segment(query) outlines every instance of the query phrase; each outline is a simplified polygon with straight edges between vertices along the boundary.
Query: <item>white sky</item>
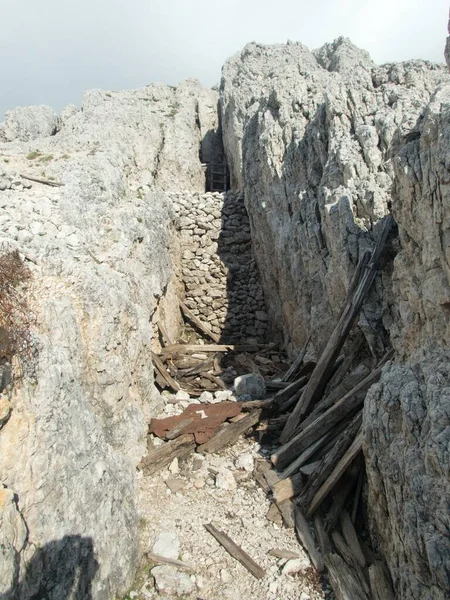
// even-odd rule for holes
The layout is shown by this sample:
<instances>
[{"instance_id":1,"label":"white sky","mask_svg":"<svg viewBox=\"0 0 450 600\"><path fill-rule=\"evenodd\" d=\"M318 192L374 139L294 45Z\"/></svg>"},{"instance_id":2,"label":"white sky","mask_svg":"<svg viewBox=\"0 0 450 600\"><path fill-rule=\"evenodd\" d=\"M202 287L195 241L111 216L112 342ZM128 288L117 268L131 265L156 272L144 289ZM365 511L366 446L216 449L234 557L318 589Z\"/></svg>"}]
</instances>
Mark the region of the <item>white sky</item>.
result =
<instances>
[{"instance_id":1,"label":"white sky","mask_svg":"<svg viewBox=\"0 0 450 600\"><path fill-rule=\"evenodd\" d=\"M173 85L188 77L199 78L205 86L220 82L220 72L223 62L250 41L266 43L285 42L289 39L302 42L312 49L343 35L350 38L355 44L369 51L376 63L419 58L442 62L447 29L448 1L442 0L288 0L0 0L0 122L5 110L21 105L46 103L58 111L68 102L80 105L83 92L88 89L101 88L115 90L143 86L154 81L162 81Z\"/></svg>"}]
</instances>

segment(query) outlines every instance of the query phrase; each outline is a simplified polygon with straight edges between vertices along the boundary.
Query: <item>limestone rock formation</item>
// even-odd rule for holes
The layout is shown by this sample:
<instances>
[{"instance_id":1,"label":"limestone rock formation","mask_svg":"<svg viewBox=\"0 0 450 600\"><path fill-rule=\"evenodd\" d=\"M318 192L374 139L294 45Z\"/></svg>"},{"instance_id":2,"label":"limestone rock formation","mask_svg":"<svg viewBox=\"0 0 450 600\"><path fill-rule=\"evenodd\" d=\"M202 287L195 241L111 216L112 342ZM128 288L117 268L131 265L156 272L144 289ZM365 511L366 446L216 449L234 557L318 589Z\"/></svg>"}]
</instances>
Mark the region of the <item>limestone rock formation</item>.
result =
<instances>
[{"instance_id":1,"label":"limestone rock formation","mask_svg":"<svg viewBox=\"0 0 450 600\"><path fill-rule=\"evenodd\" d=\"M390 153L395 131L412 132L421 113L439 84L449 78L442 67L421 61L375 67L365 51L358 50L348 39L341 38L313 53L300 43L269 46L250 44L224 65L221 87L221 105L224 142L234 185L245 189L246 206L250 217L253 243L273 321L283 325L285 337L295 347L301 346L310 331L314 331L315 351L319 350L327 339L346 294L350 277L362 252L372 245L377 236L378 223L389 210L394 175ZM374 299L365 312L368 321L375 321L381 317L379 297Z\"/></svg>"},{"instance_id":2,"label":"limestone rock formation","mask_svg":"<svg viewBox=\"0 0 450 600\"><path fill-rule=\"evenodd\" d=\"M44 105L39 106L19 107L5 113L5 121L0 128L0 140L11 141L17 140L22 141L28 141L47 137L56 134L59 128L59 120L57 115L53 109Z\"/></svg>"},{"instance_id":3,"label":"limestone rock formation","mask_svg":"<svg viewBox=\"0 0 450 600\"><path fill-rule=\"evenodd\" d=\"M161 400L154 387L150 348L154 310L171 278L169 250L170 207L161 187L204 191L204 178L199 157L202 134L217 127L217 116L198 118L203 99L211 104L211 91L204 92L196 82L187 82L175 89L161 84L123 93L93 91L86 94L81 111L66 110L59 133L44 128L41 120L28 122L28 112L11 111L4 130L12 132L13 115L18 131L6 137L15 141L0 144L4 185L0 187L0 244L2 252L18 249L33 274L27 294L36 321L31 358L23 361L24 377L17 381L17 364L14 369L15 382L9 392L10 411L0 430L0 467L3 497L0 520L2 535L0 596L20 600L31 597L62 598L88 598L108 600L125 591L133 580L139 558L135 480L135 466L145 452L146 425ZM46 181L48 186L19 177L18 173ZM26 528L27 536L17 535L18 527Z\"/></svg>"},{"instance_id":4,"label":"limestone rock formation","mask_svg":"<svg viewBox=\"0 0 450 600\"><path fill-rule=\"evenodd\" d=\"M420 61L375 66L368 55L342 38L312 53L301 44L266 46L251 44L224 65L221 87L221 104L224 141L234 185L244 189L253 242L272 319L283 328L285 338L299 348L311 330L315 353L325 344L348 289L349 279L362 252L374 244L382 218L392 210L398 226L397 258L376 284L358 323L369 340L372 327L390 337L396 351L395 361L386 367L381 381L368 393L364 418L366 455L372 528L392 572L398 599L446 598L450 590L448 500L450 496L447 449L450 441L448 422L450 408L448 367L450 286L449 256L449 77L444 67Z\"/></svg>"},{"instance_id":5,"label":"limestone rock formation","mask_svg":"<svg viewBox=\"0 0 450 600\"><path fill-rule=\"evenodd\" d=\"M385 555L389 558L399 598L422 598L439 599L447 597L450 588L449 500L450 496L450 480L448 466L450 399L449 341L450 273L450 84L436 92L418 125L415 139L402 141L394 160L396 178L393 200L393 212L399 227L401 250L394 261L393 284L395 317L391 329L391 336L399 361L384 372L381 382L372 388L367 397L365 419L367 468L369 479L369 504L372 508Z\"/></svg>"}]
</instances>

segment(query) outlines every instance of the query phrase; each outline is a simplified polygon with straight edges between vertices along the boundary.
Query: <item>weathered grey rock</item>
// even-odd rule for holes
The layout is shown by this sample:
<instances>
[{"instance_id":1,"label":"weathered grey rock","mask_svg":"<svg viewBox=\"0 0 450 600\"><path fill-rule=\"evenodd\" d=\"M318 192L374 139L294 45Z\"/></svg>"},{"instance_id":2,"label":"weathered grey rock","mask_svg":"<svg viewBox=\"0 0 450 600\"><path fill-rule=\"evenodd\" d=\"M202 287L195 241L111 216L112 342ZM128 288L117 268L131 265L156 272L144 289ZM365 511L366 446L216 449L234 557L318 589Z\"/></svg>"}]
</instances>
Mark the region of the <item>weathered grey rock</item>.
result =
<instances>
[{"instance_id":1,"label":"weathered grey rock","mask_svg":"<svg viewBox=\"0 0 450 600\"><path fill-rule=\"evenodd\" d=\"M448 75L443 67L420 61L374 66L367 54L342 38L312 53L300 44L266 46L251 44L224 65L221 87L222 127L234 185L244 189L256 259L259 265L271 319L283 327L285 338L295 347L302 346L309 331L313 331L313 354L326 344L348 290L349 280L362 251L373 246L381 221L391 208L398 225L400 243L391 247L393 254L401 247L392 267L377 281L362 312L360 325L373 352L382 352L381 321L392 337L398 364L386 367L381 382L368 394L365 413L366 451L372 529L393 575L397 597L403 600L423 598L443 599L450 593L449 576L448 500L450 496L446 449L449 443L448 422L448 368L450 286L449 255L449 118Z\"/></svg>"},{"instance_id":2,"label":"weathered grey rock","mask_svg":"<svg viewBox=\"0 0 450 600\"><path fill-rule=\"evenodd\" d=\"M246 374L236 378L234 382L235 394L238 396L248 395L253 399L263 399L266 393L266 388L264 379L261 375L255 374Z\"/></svg>"},{"instance_id":3,"label":"weathered grey rock","mask_svg":"<svg viewBox=\"0 0 450 600\"><path fill-rule=\"evenodd\" d=\"M29 533L24 549L4 555L5 573L15 569L16 589L8 591L8 599L25 600L38 590L49 599L84 597L105 600L122 595L132 583L140 558L136 496L135 467L146 451L146 427L161 401L154 387L151 352L152 322L159 298L172 289L169 249L170 203L166 195L154 188L165 185L204 190L204 180L198 153L201 135L196 113L198 84L186 83L177 90L159 85L124 93L88 92L81 110L67 119L58 135L22 142L29 134L50 135L40 120L36 131L28 124L34 112L13 113L6 124L17 124L13 142L1 145L1 151L14 160L14 168L32 176L54 178L65 186L56 188L34 183L30 189L1 191L0 243L3 251L16 248L26 257L33 275L28 296L37 325L33 333L33 358L21 386L12 389L10 418L0 430L0 469L3 483L18 497L21 514ZM77 561L85 564L82 593L75 590ZM175 301L165 307L165 315L180 314ZM34 149L39 151L37 158L26 158ZM33 559L33 543L41 549Z\"/></svg>"},{"instance_id":4,"label":"weathered grey rock","mask_svg":"<svg viewBox=\"0 0 450 600\"><path fill-rule=\"evenodd\" d=\"M56 134L59 128L59 120L57 115L51 107L43 105L38 106L18 107L5 113L5 120L3 126L3 134L6 141L12 141L16 140L23 141L29 141L47 137Z\"/></svg>"},{"instance_id":5,"label":"weathered grey rock","mask_svg":"<svg viewBox=\"0 0 450 600\"><path fill-rule=\"evenodd\" d=\"M161 532L157 537L154 544L152 548L152 552L163 557L177 560L179 558L180 548L180 542L178 536L176 532Z\"/></svg>"},{"instance_id":6,"label":"weathered grey rock","mask_svg":"<svg viewBox=\"0 0 450 600\"><path fill-rule=\"evenodd\" d=\"M371 247L378 234L378 222L388 213L394 176L390 155L393 137L398 128L404 134L412 131L435 89L449 78L443 67L420 61L411 61L397 65L374 66L367 53L357 48L348 39L341 38L313 53L300 43L268 46L252 43L226 62L223 68L220 100L225 148L230 165L233 186L245 190L245 201L250 219L253 249L260 270L271 321L283 328L285 338L295 349L303 345L310 331L314 332L311 349L317 352L326 343L346 295L351 275L362 252ZM367 309L366 314L374 313L367 331L382 315ZM371 297L372 304L379 302Z\"/></svg>"},{"instance_id":7,"label":"weathered grey rock","mask_svg":"<svg viewBox=\"0 0 450 600\"><path fill-rule=\"evenodd\" d=\"M228 469L222 466L219 470L216 476L215 484L217 488L228 491L234 491L237 487L236 481L234 477L232 472Z\"/></svg>"},{"instance_id":8,"label":"weathered grey rock","mask_svg":"<svg viewBox=\"0 0 450 600\"><path fill-rule=\"evenodd\" d=\"M187 574L179 572L176 568L168 565L154 567L151 572L155 580L155 585L159 593L164 597L182 597L194 593L196 589L195 584Z\"/></svg>"},{"instance_id":9,"label":"weathered grey rock","mask_svg":"<svg viewBox=\"0 0 450 600\"><path fill-rule=\"evenodd\" d=\"M391 569L398 598L443 600L450 594L450 565L449 516L450 480L448 468L450 397L449 343L450 337L448 310L450 303L450 252L448 243L441 241L450 239L449 147L450 123L450 85L436 92L418 126L415 139L399 139L394 165L396 176L393 210L398 224L402 249L395 259L393 277L394 320L391 329L392 340L401 362L385 368L381 381L367 394L364 421L366 436L365 449L369 488L369 505L373 520L372 525Z\"/></svg>"}]
</instances>

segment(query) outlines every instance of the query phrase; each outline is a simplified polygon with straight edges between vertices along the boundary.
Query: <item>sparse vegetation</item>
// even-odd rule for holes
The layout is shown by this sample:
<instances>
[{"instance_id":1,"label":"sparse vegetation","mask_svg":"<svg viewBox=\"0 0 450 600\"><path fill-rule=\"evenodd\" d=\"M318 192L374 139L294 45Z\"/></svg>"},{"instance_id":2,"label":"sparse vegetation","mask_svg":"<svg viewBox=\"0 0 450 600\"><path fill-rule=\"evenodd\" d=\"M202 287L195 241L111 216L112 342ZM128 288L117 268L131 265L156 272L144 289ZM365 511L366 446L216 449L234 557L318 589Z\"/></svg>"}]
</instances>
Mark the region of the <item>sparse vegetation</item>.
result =
<instances>
[{"instance_id":1,"label":"sparse vegetation","mask_svg":"<svg viewBox=\"0 0 450 600\"><path fill-rule=\"evenodd\" d=\"M60 157L65 160L70 159L70 155L66 154L64 154Z\"/></svg>"},{"instance_id":2,"label":"sparse vegetation","mask_svg":"<svg viewBox=\"0 0 450 600\"><path fill-rule=\"evenodd\" d=\"M27 159L30 160L34 160L42 156L42 154L40 151L36 150L31 152L27 155Z\"/></svg>"},{"instance_id":3,"label":"sparse vegetation","mask_svg":"<svg viewBox=\"0 0 450 600\"><path fill-rule=\"evenodd\" d=\"M26 357L31 351L31 327L34 323L34 319L28 306L24 291L23 284L31 278L31 273L17 251L8 252L0 256L0 344L1 356L11 360L12 356Z\"/></svg>"},{"instance_id":4,"label":"sparse vegetation","mask_svg":"<svg viewBox=\"0 0 450 600\"><path fill-rule=\"evenodd\" d=\"M38 160L42 163L49 162L52 160L53 160L54 156L50 154L50 155L44 156Z\"/></svg>"},{"instance_id":5,"label":"sparse vegetation","mask_svg":"<svg viewBox=\"0 0 450 600\"><path fill-rule=\"evenodd\" d=\"M5 163L9 163L10 162L8 158L3 158L3 162Z\"/></svg>"}]
</instances>

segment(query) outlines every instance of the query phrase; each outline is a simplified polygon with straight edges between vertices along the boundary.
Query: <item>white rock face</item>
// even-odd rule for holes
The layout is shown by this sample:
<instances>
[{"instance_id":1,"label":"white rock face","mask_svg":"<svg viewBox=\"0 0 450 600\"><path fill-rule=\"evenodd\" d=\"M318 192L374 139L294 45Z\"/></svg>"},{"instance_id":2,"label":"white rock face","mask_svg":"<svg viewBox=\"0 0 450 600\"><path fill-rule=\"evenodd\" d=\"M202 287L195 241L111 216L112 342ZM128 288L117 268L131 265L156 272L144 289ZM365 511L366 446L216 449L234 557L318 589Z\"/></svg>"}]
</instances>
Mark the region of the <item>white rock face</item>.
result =
<instances>
[{"instance_id":1,"label":"white rock face","mask_svg":"<svg viewBox=\"0 0 450 600\"><path fill-rule=\"evenodd\" d=\"M311 330L314 355L325 345L348 291L349 279L362 252L374 245L382 218L392 210L398 226L398 238L387 246L395 260L377 281L363 310L359 325L374 353L382 353L389 333L396 352L396 360L385 368L381 381L367 395L364 420L366 461L369 481L369 503L373 528L391 571L399 600L426 598L442 600L450 595L448 500L450 496L447 449L450 442L448 419L450 407L449 380L450 232L449 198L450 80L446 68L421 61L375 67L368 55L343 38L312 53L301 44L266 46L250 44L224 65L221 87L221 105L225 147L230 163L234 185L244 189L256 257L259 263L269 314L295 349L302 346ZM373 326L378 336L369 334Z\"/></svg>"},{"instance_id":2,"label":"white rock face","mask_svg":"<svg viewBox=\"0 0 450 600\"><path fill-rule=\"evenodd\" d=\"M391 335L397 355L402 359L386 368L380 383L372 387L367 396L364 423L366 434L366 459L369 482L369 505L373 513L375 530L380 533L384 553L388 558L399 598L418 598L445 599L450 592L448 520L450 491L448 465L450 398L449 310L450 302L450 194L449 180L450 85L437 91L418 126L418 135L412 140L403 140L394 161L396 177L393 211L398 224L402 249L395 259L392 279L395 314Z\"/></svg>"},{"instance_id":3,"label":"white rock face","mask_svg":"<svg viewBox=\"0 0 450 600\"><path fill-rule=\"evenodd\" d=\"M5 121L1 128L3 137L7 141L29 141L47 137L56 134L59 129L59 120L57 115L53 109L44 105L38 106L19 107L5 113Z\"/></svg>"},{"instance_id":4,"label":"white rock face","mask_svg":"<svg viewBox=\"0 0 450 600\"><path fill-rule=\"evenodd\" d=\"M224 64L221 85L221 106L224 141L234 186L244 189L254 248L272 321L283 329L285 339L295 348L302 347L310 331L314 332L311 349L317 352L327 341L346 295L350 279L361 253L371 247L378 234L378 223L389 210L394 173L390 153L395 131L407 133L412 130L435 89L449 77L443 67L419 61L376 67L365 52L353 46L349 40L341 38L313 53L300 43L268 46L251 43ZM380 291L375 288L365 311L371 326L381 319Z\"/></svg>"},{"instance_id":5,"label":"white rock face","mask_svg":"<svg viewBox=\"0 0 450 600\"><path fill-rule=\"evenodd\" d=\"M2 484L19 499L13 507L30 532L24 547L4 552L2 568L6 598L21 600L36 594L49 598L91 598L109 600L124 593L133 580L139 559L138 516L136 506L135 466L145 452L146 426L161 399L154 389L150 350L153 312L171 277L169 251L169 207L166 196L156 187L183 187L188 190L205 189L199 156L201 133L197 108L202 102L202 90L196 82L187 82L176 89L160 85L123 93L87 92L82 109L65 116L59 134L43 138L28 133L33 130L21 112L12 114L19 125L13 142L0 144L3 171L22 172L39 179L63 182L63 188L33 183L30 189L13 186L13 176L0 192L0 245L3 250L18 249L34 274L27 295L37 323L34 333L34 354L25 378L13 388L10 417L0 430L0 471ZM6 549L14 547L13 528L1 529ZM38 120L38 135L53 133L43 127L32 110L29 117ZM8 591L12 572L20 586ZM11 131L12 115L6 120L6 131Z\"/></svg>"}]
</instances>

